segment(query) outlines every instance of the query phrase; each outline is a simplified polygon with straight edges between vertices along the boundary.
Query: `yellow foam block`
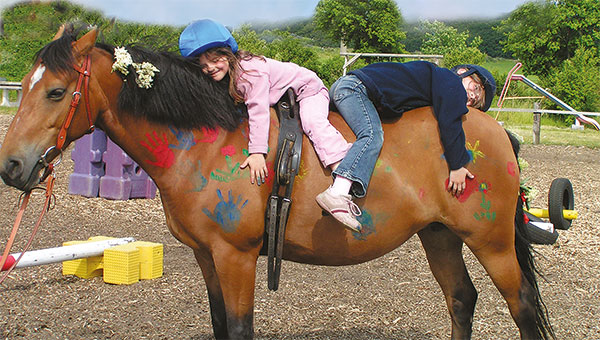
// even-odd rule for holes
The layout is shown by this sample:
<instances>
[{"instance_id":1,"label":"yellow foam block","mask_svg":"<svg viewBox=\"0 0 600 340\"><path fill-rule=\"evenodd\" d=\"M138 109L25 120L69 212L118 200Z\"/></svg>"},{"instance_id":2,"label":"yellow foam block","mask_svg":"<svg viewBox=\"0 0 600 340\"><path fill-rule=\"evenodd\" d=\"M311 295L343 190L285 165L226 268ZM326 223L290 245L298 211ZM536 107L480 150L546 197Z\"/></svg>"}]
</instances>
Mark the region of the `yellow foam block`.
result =
<instances>
[{"instance_id":1,"label":"yellow foam block","mask_svg":"<svg viewBox=\"0 0 600 340\"><path fill-rule=\"evenodd\" d=\"M131 284L139 281L140 277L140 251L136 246L130 243L109 248L104 250L104 273L103 278L105 282L115 284Z\"/></svg>"},{"instance_id":2,"label":"yellow foam block","mask_svg":"<svg viewBox=\"0 0 600 340\"><path fill-rule=\"evenodd\" d=\"M138 248L140 252L140 279L152 279L160 277L163 275L163 245L159 243L140 241L136 241L131 244Z\"/></svg>"},{"instance_id":3,"label":"yellow foam block","mask_svg":"<svg viewBox=\"0 0 600 340\"><path fill-rule=\"evenodd\" d=\"M92 277L101 276L103 273L103 255L67 261L62 262L62 271L63 275L74 275L81 278L87 279ZM73 245L78 244L112 239L112 237L100 236L94 236L85 241L68 241L63 243L63 246Z\"/></svg>"}]
</instances>

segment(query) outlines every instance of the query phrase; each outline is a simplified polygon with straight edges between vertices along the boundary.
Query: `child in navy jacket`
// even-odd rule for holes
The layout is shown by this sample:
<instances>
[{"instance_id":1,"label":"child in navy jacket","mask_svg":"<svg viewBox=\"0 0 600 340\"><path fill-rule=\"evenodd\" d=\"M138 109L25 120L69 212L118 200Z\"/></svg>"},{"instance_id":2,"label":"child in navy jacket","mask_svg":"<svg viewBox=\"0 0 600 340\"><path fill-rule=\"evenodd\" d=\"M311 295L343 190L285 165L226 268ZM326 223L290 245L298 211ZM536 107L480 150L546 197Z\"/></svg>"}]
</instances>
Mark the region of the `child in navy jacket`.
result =
<instances>
[{"instance_id":1,"label":"child in navy jacket","mask_svg":"<svg viewBox=\"0 0 600 340\"><path fill-rule=\"evenodd\" d=\"M317 196L317 203L326 211L352 231L360 231L361 226L354 216L360 215L360 209L352 202L350 192L357 197L364 197L376 162L383 144L383 133L380 118L400 117L403 112L426 106L432 106L437 119L445 157L450 169L448 189L453 195L460 195L465 187L467 177L474 177L464 166L471 160L465 145L465 138L461 119L468 111L467 105L487 112L491 104L496 87L494 78L489 71L479 65L459 65L450 70L425 61L415 61L404 63L376 63L351 72L337 80L330 89L330 96L339 111L355 134L357 139L340 164L333 172L335 176L334 184L325 191Z\"/></svg>"}]
</instances>

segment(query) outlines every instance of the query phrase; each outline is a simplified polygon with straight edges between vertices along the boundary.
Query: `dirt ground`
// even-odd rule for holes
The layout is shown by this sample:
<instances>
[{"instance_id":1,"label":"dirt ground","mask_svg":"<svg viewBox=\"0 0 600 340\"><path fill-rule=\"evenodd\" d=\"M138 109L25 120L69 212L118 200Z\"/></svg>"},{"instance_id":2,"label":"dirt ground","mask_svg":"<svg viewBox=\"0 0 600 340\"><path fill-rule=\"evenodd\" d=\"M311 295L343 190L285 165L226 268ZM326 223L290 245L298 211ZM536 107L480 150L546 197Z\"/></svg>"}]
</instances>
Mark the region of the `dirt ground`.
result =
<instances>
[{"instance_id":1,"label":"dirt ground","mask_svg":"<svg viewBox=\"0 0 600 340\"><path fill-rule=\"evenodd\" d=\"M70 158L58 170L56 193L58 200L54 209L49 212L31 249L39 249L60 246L63 241L86 239L93 236L133 237L140 240L163 243L164 247L164 277L128 285L105 284L101 277L86 279L62 275L60 263L15 270L0 288L0 337L4 339L212 339L206 290L191 250L174 239L167 230L159 198L118 201L95 198L91 199L67 194L68 177L72 170ZM259 258L255 302L255 338L260 339L443 339L450 336L450 322L441 292L430 271L418 239L414 236L407 243L383 257L361 265L342 267L320 267L284 262L280 289L276 292L267 291L265 258ZM545 274L546 281L540 279L540 288L558 339L600 339L600 173L600 151L586 148L524 145L520 154L530 165L523 172L529 183L540 192L532 203L534 207L546 208L549 185L554 178L565 177L573 183L576 208L580 216L569 230L561 231L557 243L551 246L536 246L538 265ZM466 248L465 258L479 297L474 320L473 339L516 339L518 334L504 301L482 268ZM0 183L0 216L4 222L0 232L0 243L3 247L16 214L17 191ZM41 195L37 195L29 209L20 238L13 251L19 251L42 202ZM4 136L11 116L0 115L0 141Z\"/></svg>"}]
</instances>

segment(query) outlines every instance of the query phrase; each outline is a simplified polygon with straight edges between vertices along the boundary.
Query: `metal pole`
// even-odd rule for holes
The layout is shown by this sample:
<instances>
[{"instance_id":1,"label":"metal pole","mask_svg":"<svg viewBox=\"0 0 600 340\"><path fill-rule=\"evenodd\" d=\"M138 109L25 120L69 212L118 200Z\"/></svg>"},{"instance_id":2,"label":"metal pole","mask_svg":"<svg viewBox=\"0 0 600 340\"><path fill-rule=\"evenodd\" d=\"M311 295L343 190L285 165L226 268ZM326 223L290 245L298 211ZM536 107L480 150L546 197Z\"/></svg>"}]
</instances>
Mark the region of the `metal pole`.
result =
<instances>
[{"instance_id":1,"label":"metal pole","mask_svg":"<svg viewBox=\"0 0 600 340\"><path fill-rule=\"evenodd\" d=\"M98 256L102 255L105 249L119 245L134 242L134 238L129 237L125 238L121 238L98 241L91 242L87 242L79 244L60 247L37 250L26 252L16 266L16 268L28 267L72 260L94 256ZM7 270L22 253L9 254L4 268L0 268L0 271Z\"/></svg>"}]
</instances>

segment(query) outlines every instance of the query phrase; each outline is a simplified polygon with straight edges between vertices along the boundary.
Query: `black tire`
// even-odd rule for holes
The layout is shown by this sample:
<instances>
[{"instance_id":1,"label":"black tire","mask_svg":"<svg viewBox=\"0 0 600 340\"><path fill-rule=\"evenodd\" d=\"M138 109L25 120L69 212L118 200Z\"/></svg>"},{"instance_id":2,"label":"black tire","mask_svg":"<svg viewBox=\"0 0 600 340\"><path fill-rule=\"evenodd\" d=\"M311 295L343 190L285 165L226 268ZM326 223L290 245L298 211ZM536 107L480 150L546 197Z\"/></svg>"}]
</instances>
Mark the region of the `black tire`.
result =
<instances>
[{"instance_id":1,"label":"black tire","mask_svg":"<svg viewBox=\"0 0 600 340\"><path fill-rule=\"evenodd\" d=\"M547 245L551 245L555 243L558 237L558 233L556 229L551 233L548 231L540 228L531 223L531 221L538 222L544 222L544 221L533 215L525 211L526 216L529 218L530 222L526 224L527 238L530 242L534 244Z\"/></svg>"},{"instance_id":2,"label":"black tire","mask_svg":"<svg viewBox=\"0 0 600 340\"><path fill-rule=\"evenodd\" d=\"M574 198L572 184L567 178L557 178L552 181L549 192L548 199L548 213L550 222L554 225L555 229L568 230L573 222L564 218L563 214L563 210L574 210Z\"/></svg>"}]
</instances>

